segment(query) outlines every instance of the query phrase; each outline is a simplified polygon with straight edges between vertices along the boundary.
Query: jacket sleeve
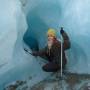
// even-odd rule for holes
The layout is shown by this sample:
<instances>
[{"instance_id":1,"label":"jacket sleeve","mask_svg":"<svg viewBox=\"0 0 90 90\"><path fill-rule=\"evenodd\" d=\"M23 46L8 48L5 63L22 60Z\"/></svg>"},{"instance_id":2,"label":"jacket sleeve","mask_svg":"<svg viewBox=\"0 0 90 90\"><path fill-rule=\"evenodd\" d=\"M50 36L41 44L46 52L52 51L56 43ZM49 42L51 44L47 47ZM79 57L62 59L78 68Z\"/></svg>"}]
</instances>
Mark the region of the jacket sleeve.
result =
<instances>
[{"instance_id":1,"label":"jacket sleeve","mask_svg":"<svg viewBox=\"0 0 90 90\"><path fill-rule=\"evenodd\" d=\"M37 52L37 56L40 56L42 58L47 59L46 55L47 49L47 47L46 47L38 51Z\"/></svg>"},{"instance_id":2,"label":"jacket sleeve","mask_svg":"<svg viewBox=\"0 0 90 90\"><path fill-rule=\"evenodd\" d=\"M66 32L65 31L62 33L63 41L64 39L63 45L63 49L66 50L70 48L71 46L71 44L68 36Z\"/></svg>"}]
</instances>

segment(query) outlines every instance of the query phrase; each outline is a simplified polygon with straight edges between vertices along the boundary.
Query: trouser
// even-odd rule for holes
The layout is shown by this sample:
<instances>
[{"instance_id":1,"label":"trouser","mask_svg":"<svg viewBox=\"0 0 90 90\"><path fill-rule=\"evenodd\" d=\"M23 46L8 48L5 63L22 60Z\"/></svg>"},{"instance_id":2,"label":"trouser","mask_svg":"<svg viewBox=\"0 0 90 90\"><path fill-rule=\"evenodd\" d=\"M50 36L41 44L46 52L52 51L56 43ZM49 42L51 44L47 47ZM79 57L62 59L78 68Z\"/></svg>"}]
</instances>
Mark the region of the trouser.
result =
<instances>
[{"instance_id":1,"label":"trouser","mask_svg":"<svg viewBox=\"0 0 90 90\"><path fill-rule=\"evenodd\" d=\"M43 70L47 72L56 72L61 69L61 63L60 65L57 63L52 62L49 60L48 59L49 62L42 67ZM62 68L64 71L66 64L66 60L63 60Z\"/></svg>"},{"instance_id":2,"label":"trouser","mask_svg":"<svg viewBox=\"0 0 90 90\"><path fill-rule=\"evenodd\" d=\"M57 64L52 62L50 62L46 64L41 68L45 71L48 72L57 72L60 68L61 67Z\"/></svg>"},{"instance_id":3,"label":"trouser","mask_svg":"<svg viewBox=\"0 0 90 90\"><path fill-rule=\"evenodd\" d=\"M61 69L61 65L60 67L61 63L60 65L57 63L51 62L53 61L49 58L45 60L50 61L41 68L46 72L56 72ZM62 68L64 71L66 64L66 59L63 60Z\"/></svg>"}]
</instances>

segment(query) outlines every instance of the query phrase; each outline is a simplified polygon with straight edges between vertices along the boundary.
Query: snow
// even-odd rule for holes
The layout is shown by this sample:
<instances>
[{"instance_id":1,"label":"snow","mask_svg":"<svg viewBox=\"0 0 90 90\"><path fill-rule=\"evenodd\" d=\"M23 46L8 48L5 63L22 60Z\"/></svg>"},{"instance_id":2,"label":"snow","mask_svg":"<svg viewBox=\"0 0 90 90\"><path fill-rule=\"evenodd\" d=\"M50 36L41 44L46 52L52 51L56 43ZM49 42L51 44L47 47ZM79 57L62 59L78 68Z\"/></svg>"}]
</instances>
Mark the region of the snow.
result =
<instances>
[{"instance_id":1,"label":"snow","mask_svg":"<svg viewBox=\"0 0 90 90\"><path fill-rule=\"evenodd\" d=\"M0 90L4 90L2 89L8 84L14 81L22 79L26 79L31 76L33 79L29 83L31 86L40 81L46 78L46 77L51 74L42 71L42 65L45 63L43 59L39 58L40 57L36 58L31 55L27 54L23 49L23 47L27 47L28 49L27 43L30 42L35 39L35 42L33 42L34 49L38 49L35 47L38 47L37 45L35 46L34 44L39 43L39 48L43 48L46 44L47 37L46 36L47 29L51 27L56 29L58 39L59 37L60 39L59 30L62 25L68 34L70 38L71 42L71 49L66 52L67 58L68 59L67 70L71 72L78 73L90 74L90 69L89 71L90 65L90 54L89 56L90 51L89 48L90 44L89 40L90 36L89 37L90 29L89 31L90 25L90 19L89 21L90 15L89 11L90 7L90 1L88 0L83 0L85 1L79 0L70 0L68 3L68 0L54 0L56 1L46 0L42 1L42 0L32 0L22 0L23 5L19 0L2 0L4 1L0 1L0 49ZM26 38L31 40L24 44ZM34 38L34 39L30 39L30 37ZM24 38L24 42L23 41Z\"/></svg>"}]
</instances>

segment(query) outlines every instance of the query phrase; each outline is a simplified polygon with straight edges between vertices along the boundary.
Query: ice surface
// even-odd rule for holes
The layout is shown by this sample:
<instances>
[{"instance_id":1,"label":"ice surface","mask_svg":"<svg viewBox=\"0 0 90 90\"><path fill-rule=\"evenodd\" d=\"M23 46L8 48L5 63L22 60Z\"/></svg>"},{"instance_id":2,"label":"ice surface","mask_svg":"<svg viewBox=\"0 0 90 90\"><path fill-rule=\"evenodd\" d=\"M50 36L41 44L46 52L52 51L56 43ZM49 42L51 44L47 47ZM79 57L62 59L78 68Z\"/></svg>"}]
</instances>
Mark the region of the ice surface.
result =
<instances>
[{"instance_id":1,"label":"ice surface","mask_svg":"<svg viewBox=\"0 0 90 90\"><path fill-rule=\"evenodd\" d=\"M90 9L90 1L88 0L83 0L85 1L79 0L70 0L68 3L68 0L52 0L54 1L48 0L43 0L45 1L39 0L31 0L27 0L23 2L23 8L19 0L2 0L4 1L0 1L0 12L1 10L0 17L0 90L2 90L4 86L13 81L22 79L26 79L27 77L32 76L34 80L30 83L34 84L40 80L44 79L48 74L42 71L39 58L36 58L24 52L23 47L24 43L23 41L23 37L26 44L37 50L39 44L39 48L43 48L46 44L46 39L47 41L46 35L47 29L51 27L56 29L57 31L57 37L60 38L59 31L60 27L63 26L65 30L68 34L70 38L71 42L71 49L66 52L67 58L68 59L67 70L71 72L77 73L81 73L90 74L90 69L89 71L90 65L90 57L89 53L90 53L89 47L90 45L89 41L90 35L89 37L90 29L89 31L90 25L90 19L89 21L90 15L89 11ZM25 11L25 16L24 14Z\"/></svg>"}]
</instances>

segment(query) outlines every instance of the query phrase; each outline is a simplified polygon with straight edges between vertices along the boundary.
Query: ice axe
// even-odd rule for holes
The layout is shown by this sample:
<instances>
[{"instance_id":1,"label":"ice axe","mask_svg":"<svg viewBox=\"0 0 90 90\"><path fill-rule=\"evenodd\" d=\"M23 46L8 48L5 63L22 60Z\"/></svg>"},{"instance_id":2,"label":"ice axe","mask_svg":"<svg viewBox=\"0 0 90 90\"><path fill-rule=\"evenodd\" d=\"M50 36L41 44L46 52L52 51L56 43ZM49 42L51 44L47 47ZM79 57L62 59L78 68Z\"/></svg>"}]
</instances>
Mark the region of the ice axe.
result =
<instances>
[{"instance_id":1,"label":"ice axe","mask_svg":"<svg viewBox=\"0 0 90 90\"><path fill-rule=\"evenodd\" d=\"M31 55L33 55L30 51L25 48L24 49L25 51Z\"/></svg>"}]
</instances>

